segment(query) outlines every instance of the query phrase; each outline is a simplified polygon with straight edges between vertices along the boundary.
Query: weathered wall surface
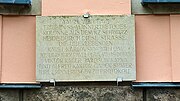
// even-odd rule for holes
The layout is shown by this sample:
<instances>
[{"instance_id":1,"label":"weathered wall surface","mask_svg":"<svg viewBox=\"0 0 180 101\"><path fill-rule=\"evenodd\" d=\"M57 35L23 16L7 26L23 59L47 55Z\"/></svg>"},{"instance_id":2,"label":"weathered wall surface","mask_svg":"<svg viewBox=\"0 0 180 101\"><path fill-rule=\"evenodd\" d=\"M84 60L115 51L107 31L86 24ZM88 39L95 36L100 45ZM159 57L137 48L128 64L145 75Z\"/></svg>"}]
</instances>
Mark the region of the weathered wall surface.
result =
<instances>
[{"instance_id":1,"label":"weathered wall surface","mask_svg":"<svg viewBox=\"0 0 180 101\"><path fill-rule=\"evenodd\" d=\"M152 89L147 89L146 92L146 100L149 101L180 101L180 89L174 88L155 88L157 89L154 88Z\"/></svg>"},{"instance_id":2,"label":"weathered wall surface","mask_svg":"<svg viewBox=\"0 0 180 101\"><path fill-rule=\"evenodd\" d=\"M63 87L44 87L40 90L25 90L24 93L24 100L27 101L37 101L50 100L50 99L53 101L90 101L118 101L122 100L131 101L141 101L142 99L142 94L141 90L134 90L130 88L132 87L126 86L118 86L120 87L114 86L103 86L97 87L99 86L93 87L77 87L65 86Z\"/></svg>"},{"instance_id":3,"label":"weathered wall surface","mask_svg":"<svg viewBox=\"0 0 180 101\"><path fill-rule=\"evenodd\" d=\"M129 86L89 86L91 87L83 86L55 86L57 87L49 86L45 86L41 89L27 90L23 90L23 94L22 95L19 91L21 90L0 90L0 100L3 101L45 101L142 101L143 95L142 90L140 89L133 89Z\"/></svg>"},{"instance_id":4,"label":"weathered wall surface","mask_svg":"<svg viewBox=\"0 0 180 101\"><path fill-rule=\"evenodd\" d=\"M19 90L14 89L14 90L5 89L1 89L0 92L0 101L19 101Z\"/></svg>"},{"instance_id":5,"label":"weathered wall surface","mask_svg":"<svg viewBox=\"0 0 180 101\"><path fill-rule=\"evenodd\" d=\"M90 87L84 86L55 86L57 87L49 86L45 86L41 89L37 89L21 90L17 90L13 89L9 90L6 89L2 90L1 88L0 93L0 101L179 101L180 99L180 89L174 88L156 88L136 89L132 88L129 86L88 86Z\"/></svg>"}]
</instances>

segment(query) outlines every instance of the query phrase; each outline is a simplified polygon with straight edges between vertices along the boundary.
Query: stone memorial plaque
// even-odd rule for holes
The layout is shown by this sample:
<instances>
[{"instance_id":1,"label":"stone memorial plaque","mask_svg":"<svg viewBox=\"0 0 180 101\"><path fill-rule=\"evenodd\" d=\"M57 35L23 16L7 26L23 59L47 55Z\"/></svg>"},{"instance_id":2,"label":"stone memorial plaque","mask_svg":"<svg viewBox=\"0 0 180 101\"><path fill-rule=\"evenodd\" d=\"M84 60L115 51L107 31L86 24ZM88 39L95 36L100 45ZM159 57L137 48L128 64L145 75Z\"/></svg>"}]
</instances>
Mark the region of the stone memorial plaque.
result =
<instances>
[{"instance_id":1,"label":"stone memorial plaque","mask_svg":"<svg viewBox=\"0 0 180 101\"><path fill-rule=\"evenodd\" d=\"M135 51L135 40L134 15L128 15L126 16L91 16L88 18L84 18L81 16L61 16L57 17L37 16L36 35L36 75L37 81L46 82L53 79L57 82L74 81L116 81L118 77L124 81L131 81L136 79Z\"/></svg>"}]
</instances>

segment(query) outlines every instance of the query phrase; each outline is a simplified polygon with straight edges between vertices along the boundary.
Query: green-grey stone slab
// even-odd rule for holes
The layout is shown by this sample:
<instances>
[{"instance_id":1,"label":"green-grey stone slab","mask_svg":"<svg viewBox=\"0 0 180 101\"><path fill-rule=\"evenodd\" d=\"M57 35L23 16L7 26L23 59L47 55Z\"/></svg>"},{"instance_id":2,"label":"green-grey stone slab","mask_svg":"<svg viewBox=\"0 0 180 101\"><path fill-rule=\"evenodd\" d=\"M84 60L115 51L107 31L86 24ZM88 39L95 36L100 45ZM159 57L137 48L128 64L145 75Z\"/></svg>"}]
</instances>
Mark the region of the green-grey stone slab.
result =
<instances>
[{"instance_id":1,"label":"green-grey stone slab","mask_svg":"<svg viewBox=\"0 0 180 101\"><path fill-rule=\"evenodd\" d=\"M37 16L36 21L36 77L37 81L43 82L47 82L53 79L60 82L69 81L116 81L118 77L124 81L131 81L136 79L135 51L135 40L134 15L128 15L126 16L91 16L88 18L84 18L81 16L61 16L57 17Z\"/></svg>"},{"instance_id":2,"label":"green-grey stone slab","mask_svg":"<svg viewBox=\"0 0 180 101\"><path fill-rule=\"evenodd\" d=\"M0 14L5 15L41 15L41 0L32 0L32 2L31 6L29 5L30 6L26 5L27 6L23 5L10 5L6 4L8 5L0 4Z\"/></svg>"},{"instance_id":3,"label":"green-grey stone slab","mask_svg":"<svg viewBox=\"0 0 180 101\"><path fill-rule=\"evenodd\" d=\"M131 0L132 4L132 14L179 14L180 12L180 4L150 4L145 6L144 7L141 3L142 0Z\"/></svg>"}]
</instances>

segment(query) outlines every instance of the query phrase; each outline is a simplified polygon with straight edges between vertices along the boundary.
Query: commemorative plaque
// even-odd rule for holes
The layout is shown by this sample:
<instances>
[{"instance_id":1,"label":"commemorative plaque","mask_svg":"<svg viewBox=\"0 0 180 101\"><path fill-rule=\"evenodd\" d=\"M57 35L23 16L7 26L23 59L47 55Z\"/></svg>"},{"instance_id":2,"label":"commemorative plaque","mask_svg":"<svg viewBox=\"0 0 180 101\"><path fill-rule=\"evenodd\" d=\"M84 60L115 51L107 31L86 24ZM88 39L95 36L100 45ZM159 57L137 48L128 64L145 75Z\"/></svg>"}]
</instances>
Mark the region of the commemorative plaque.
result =
<instances>
[{"instance_id":1,"label":"commemorative plaque","mask_svg":"<svg viewBox=\"0 0 180 101\"><path fill-rule=\"evenodd\" d=\"M118 77L125 81L131 81L136 79L135 49L135 38L134 17L133 15L115 16L101 16L95 15L88 18L84 18L83 16L37 16L36 21L36 75L37 81L46 82L53 79L57 82L76 81L116 81Z\"/></svg>"}]
</instances>

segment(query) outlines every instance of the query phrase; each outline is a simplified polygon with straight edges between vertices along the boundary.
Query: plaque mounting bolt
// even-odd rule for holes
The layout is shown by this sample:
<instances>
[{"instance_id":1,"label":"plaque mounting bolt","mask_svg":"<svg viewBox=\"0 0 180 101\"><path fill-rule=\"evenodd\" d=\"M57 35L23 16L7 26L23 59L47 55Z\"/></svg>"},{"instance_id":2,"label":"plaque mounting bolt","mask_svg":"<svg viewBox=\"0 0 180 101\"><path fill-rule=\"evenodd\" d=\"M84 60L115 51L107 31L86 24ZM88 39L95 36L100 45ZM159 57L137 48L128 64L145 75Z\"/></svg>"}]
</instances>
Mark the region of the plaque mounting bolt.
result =
<instances>
[{"instance_id":1,"label":"plaque mounting bolt","mask_svg":"<svg viewBox=\"0 0 180 101\"><path fill-rule=\"evenodd\" d=\"M120 84L118 83L123 81L123 78L117 77L119 78L116 78L117 83L117 87L118 85Z\"/></svg>"},{"instance_id":2,"label":"plaque mounting bolt","mask_svg":"<svg viewBox=\"0 0 180 101\"><path fill-rule=\"evenodd\" d=\"M56 80L55 82L55 79L50 79L50 83L53 83L55 87Z\"/></svg>"},{"instance_id":3,"label":"plaque mounting bolt","mask_svg":"<svg viewBox=\"0 0 180 101\"><path fill-rule=\"evenodd\" d=\"M88 11L87 13L82 16L85 18L89 18L90 15Z\"/></svg>"}]
</instances>

